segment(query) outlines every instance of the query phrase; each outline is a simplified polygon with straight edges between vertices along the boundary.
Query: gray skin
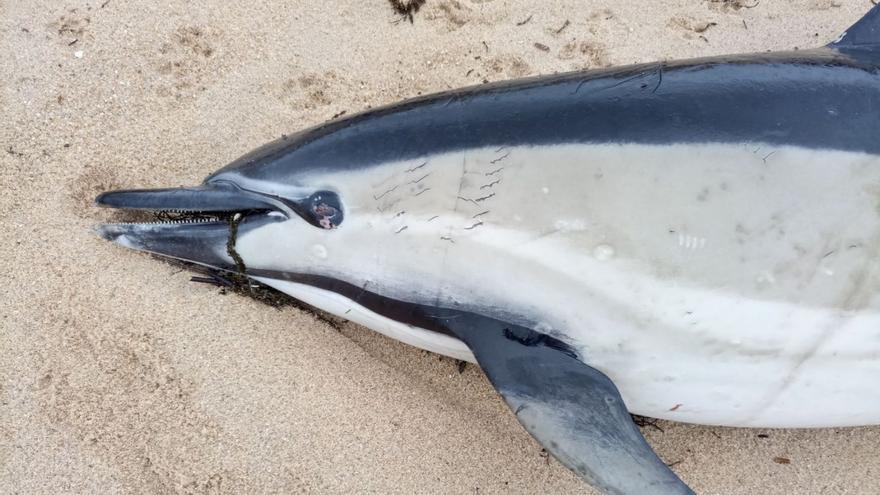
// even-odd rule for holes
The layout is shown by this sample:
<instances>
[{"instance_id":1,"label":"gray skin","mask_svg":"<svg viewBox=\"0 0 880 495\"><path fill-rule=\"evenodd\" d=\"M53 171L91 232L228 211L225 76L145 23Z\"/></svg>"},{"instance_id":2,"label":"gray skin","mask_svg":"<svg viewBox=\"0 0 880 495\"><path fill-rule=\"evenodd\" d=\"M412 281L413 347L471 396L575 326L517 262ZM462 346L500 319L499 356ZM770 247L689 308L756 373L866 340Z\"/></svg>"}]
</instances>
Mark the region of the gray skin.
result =
<instances>
[{"instance_id":1,"label":"gray skin","mask_svg":"<svg viewBox=\"0 0 880 495\"><path fill-rule=\"evenodd\" d=\"M272 142L246 155L207 178L202 187L174 189L117 191L101 194L96 201L101 206L130 209L204 212L229 217L238 212L236 226L240 234L270 222L306 220L302 228L344 228L345 200L332 191L315 188L302 179L319 171L360 168L447 151L489 146L545 145L563 143L705 143L753 141L880 154L880 7L875 7L834 44L812 51L741 56L653 64L528 79L464 89L411 100L322 125ZM582 362L568 344L544 334L527 321L502 321L477 312L457 310L454 304L425 305L396 300L334 278L265 269L246 269L246 275L294 281L337 292L388 318L459 338L471 348L478 362L526 429L554 456L595 487L612 494L682 494L693 493L652 451L632 422L618 390L604 374ZM241 271L232 258L215 254L230 238L229 223L221 220L196 223L102 225L97 231L105 238L129 247L231 271ZM283 196L248 190L235 182L241 177L281 184L300 193Z\"/></svg>"}]
</instances>

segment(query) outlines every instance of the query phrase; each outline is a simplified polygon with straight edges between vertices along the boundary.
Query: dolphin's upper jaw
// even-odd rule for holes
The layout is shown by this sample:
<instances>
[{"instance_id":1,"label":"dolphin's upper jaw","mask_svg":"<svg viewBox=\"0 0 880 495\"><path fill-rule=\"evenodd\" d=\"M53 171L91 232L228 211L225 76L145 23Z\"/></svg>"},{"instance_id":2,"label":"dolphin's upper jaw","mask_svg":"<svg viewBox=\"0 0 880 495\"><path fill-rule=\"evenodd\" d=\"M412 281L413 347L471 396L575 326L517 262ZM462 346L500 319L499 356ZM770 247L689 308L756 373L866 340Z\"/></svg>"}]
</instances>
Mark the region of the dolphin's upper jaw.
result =
<instances>
[{"instance_id":1,"label":"dolphin's upper jaw","mask_svg":"<svg viewBox=\"0 0 880 495\"><path fill-rule=\"evenodd\" d=\"M253 210L285 210L284 206L271 196L245 190L230 182L218 182L204 184L198 187L184 188L130 190L111 191L100 194L95 201L98 206L134 210L199 213L222 213Z\"/></svg>"}]
</instances>

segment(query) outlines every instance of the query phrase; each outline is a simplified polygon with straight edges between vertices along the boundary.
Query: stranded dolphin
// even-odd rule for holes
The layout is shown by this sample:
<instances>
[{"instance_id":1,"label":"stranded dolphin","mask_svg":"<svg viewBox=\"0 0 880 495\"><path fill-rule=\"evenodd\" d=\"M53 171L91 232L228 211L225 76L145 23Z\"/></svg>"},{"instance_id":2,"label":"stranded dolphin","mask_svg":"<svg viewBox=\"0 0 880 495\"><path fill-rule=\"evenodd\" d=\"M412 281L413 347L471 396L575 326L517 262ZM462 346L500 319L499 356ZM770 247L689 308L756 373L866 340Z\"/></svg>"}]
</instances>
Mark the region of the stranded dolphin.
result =
<instances>
[{"instance_id":1,"label":"stranded dolphin","mask_svg":"<svg viewBox=\"0 0 880 495\"><path fill-rule=\"evenodd\" d=\"M561 462L604 492L619 494L669 494L692 493L652 451L631 421L629 413L714 425L802 427L880 423L880 261L880 9L875 8L835 43L817 50L702 59L541 77L458 90L415 99L332 122L274 141L238 159L193 188L105 192L97 198L98 205L128 209L185 211L217 216L194 222L103 225L98 232L123 246L245 274L295 298L426 350L478 362L525 428Z\"/></svg>"}]
</instances>

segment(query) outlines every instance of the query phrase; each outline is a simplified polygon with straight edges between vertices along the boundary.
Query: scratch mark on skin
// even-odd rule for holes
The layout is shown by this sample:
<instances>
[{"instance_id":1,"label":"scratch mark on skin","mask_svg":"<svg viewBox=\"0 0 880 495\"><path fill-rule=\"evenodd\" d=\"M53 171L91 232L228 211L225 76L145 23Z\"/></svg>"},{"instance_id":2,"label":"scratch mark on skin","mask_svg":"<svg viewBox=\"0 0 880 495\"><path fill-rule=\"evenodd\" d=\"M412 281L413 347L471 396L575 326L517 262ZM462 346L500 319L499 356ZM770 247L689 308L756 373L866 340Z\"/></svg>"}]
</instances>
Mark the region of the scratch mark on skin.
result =
<instances>
[{"instance_id":1,"label":"scratch mark on skin","mask_svg":"<svg viewBox=\"0 0 880 495\"><path fill-rule=\"evenodd\" d=\"M474 199L475 200L471 200L475 203L487 200L488 199L495 196L497 194L493 192L494 193L489 194L489 195Z\"/></svg>"},{"instance_id":2,"label":"scratch mark on skin","mask_svg":"<svg viewBox=\"0 0 880 495\"><path fill-rule=\"evenodd\" d=\"M472 230L478 227L483 225L483 221L479 221L475 223L468 227L464 227L464 230Z\"/></svg>"},{"instance_id":3,"label":"scratch mark on skin","mask_svg":"<svg viewBox=\"0 0 880 495\"><path fill-rule=\"evenodd\" d=\"M438 216L440 215L436 215L432 217L427 220L427 222L430 222L440 217Z\"/></svg>"},{"instance_id":4,"label":"scratch mark on skin","mask_svg":"<svg viewBox=\"0 0 880 495\"><path fill-rule=\"evenodd\" d=\"M378 182L371 185L373 186L370 186L374 188L378 188L398 177L399 174L395 173L394 173L385 178Z\"/></svg>"},{"instance_id":5,"label":"scratch mark on skin","mask_svg":"<svg viewBox=\"0 0 880 495\"><path fill-rule=\"evenodd\" d=\"M366 288L370 281L366 281L362 286L358 295L354 298L354 302L358 303L361 298L366 292Z\"/></svg>"},{"instance_id":6,"label":"scratch mark on skin","mask_svg":"<svg viewBox=\"0 0 880 495\"><path fill-rule=\"evenodd\" d=\"M663 79L663 66L661 63L658 68L658 73L659 77L658 81L656 85L652 91L652 94L656 93L657 91L660 87L662 83Z\"/></svg>"},{"instance_id":7,"label":"scratch mark on skin","mask_svg":"<svg viewBox=\"0 0 880 495\"><path fill-rule=\"evenodd\" d=\"M412 195L415 196L419 196L424 193L430 190L432 188L425 188L414 194Z\"/></svg>"},{"instance_id":8,"label":"scratch mark on skin","mask_svg":"<svg viewBox=\"0 0 880 495\"><path fill-rule=\"evenodd\" d=\"M408 169L404 172L409 173L410 173L420 169L426 166L428 162L426 161L421 164L417 166L410 169Z\"/></svg>"},{"instance_id":9,"label":"scratch mark on skin","mask_svg":"<svg viewBox=\"0 0 880 495\"><path fill-rule=\"evenodd\" d=\"M381 213L383 213L391 208L401 201L402 198L398 198L389 204L385 205L384 208L380 207L377 207L377 210Z\"/></svg>"},{"instance_id":10,"label":"scratch mark on skin","mask_svg":"<svg viewBox=\"0 0 880 495\"><path fill-rule=\"evenodd\" d=\"M476 204L477 204L475 200L468 198L463 197L461 196L457 196L457 200L458 199Z\"/></svg>"},{"instance_id":11,"label":"scratch mark on skin","mask_svg":"<svg viewBox=\"0 0 880 495\"><path fill-rule=\"evenodd\" d=\"M408 229L408 226L404 225L395 232L395 234L398 234L402 232L407 229Z\"/></svg>"},{"instance_id":12,"label":"scratch mark on skin","mask_svg":"<svg viewBox=\"0 0 880 495\"><path fill-rule=\"evenodd\" d=\"M407 212L404 210L402 210L396 214L395 215L393 218L396 218L405 214Z\"/></svg>"},{"instance_id":13,"label":"scratch mark on skin","mask_svg":"<svg viewBox=\"0 0 880 495\"><path fill-rule=\"evenodd\" d=\"M502 146L495 150L496 154L498 152L500 152L506 148L506 146Z\"/></svg>"},{"instance_id":14,"label":"scratch mark on skin","mask_svg":"<svg viewBox=\"0 0 880 495\"><path fill-rule=\"evenodd\" d=\"M751 421L776 403L798 378L800 372L808 362L814 359L825 344L835 335L835 331L843 326L857 311L866 307L872 294L867 290L870 286L871 281L876 275L876 269L873 264L873 260L880 254L880 238L875 238L869 247L871 256L866 257L864 265L860 270L854 271L857 275L852 281L850 288L843 296L837 306L840 310L811 344L805 352L798 355L778 388L768 395L764 399L750 414L746 421ZM824 259L828 254L819 259Z\"/></svg>"},{"instance_id":15,"label":"scratch mark on skin","mask_svg":"<svg viewBox=\"0 0 880 495\"><path fill-rule=\"evenodd\" d=\"M416 180L412 181L411 181L407 184L417 184L432 174L430 173L428 173Z\"/></svg>"},{"instance_id":16,"label":"scratch mark on skin","mask_svg":"<svg viewBox=\"0 0 880 495\"><path fill-rule=\"evenodd\" d=\"M483 215L487 214L491 211L487 210L482 212L481 212L474 215L472 218L476 218Z\"/></svg>"},{"instance_id":17,"label":"scratch mark on skin","mask_svg":"<svg viewBox=\"0 0 880 495\"><path fill-rule=\"evenodd\" d=\"M491 176L496 174L500 172L504 169L504 167L500 167L500 168L494 170L490 172L485 173L484 175L487 176Z\"/></svg>"},{"instance_id":18,"label":"scratch mark on skin","mask_svg":"<svg viewBox=\"0 0 880 495\"><path fill-rule=\"evenodd\" d=\"M462 191L464 187L465 177L468 173L466 160L468 159L465 153L462 156L461 170L461 174L458 188L457 193L457 198L462 200L469 201L468 199L461 196ZM458 203L456 202L454 206L454 211L458 212Z\"/></svg>"},{"instance_id":19,"label":"scratch mark on skin","mask_svg":"<svg viewBox=\"0 0 880 495\"><path fill-rule=\"evenodd\" d=\"M373 195L374 200L378 200L389 194L395 190L399 187L399 185L395 185L378 196Z\"/></svg>"},{"instance_id":20,"label":"scratch mark on skin","mask_svg":"<svg viewBox=\"0 0 880 495\"><path fill-rule=\"evenodd\" d=\"M491 160L490 163L493 164L494 164L505 159L506 158L510 155L510 152L507 152L507 153L500 157L494 160Z\"/></svg>"},{"instance_id":21,"label":"scratch mark on skin","mask_svg":"<svg viewBox=\"0 0 880 495\"><path fill-rule=\"evenodd\" d=\"M773 151L763 157L763 163L767 164L767 159L769 158L777 152L778 151Z\"/></svg>"},{"instance_id":22,"label":"scratch mark on skin","mask_svg":"<svg viewBox=\"0 0 880 495\"><path fill-rule=\"evenodd\" d=\"M461 197L465 182L465 178L468 172L467 163L467 151L461 154L461 173L458 188L455 197L465 199ZM445 270L451 248L447 247L442 249L441 269ZM441 236L440 239L455 244L455 242L451 237L452 226L446 227L447 233L445 236ZM436 298L438 302L443 298L443 293L444 291L442 287L438 287L436 295ZM461 204L457 201L453 201L453 213L458 213Z\"/></svg>"},{"instance_id":23,"label":"scratch mark on skin","mask_svg":"<svg viewBox=\"0 0 880 495\"><path fill-rule=\"evenodd\" d=\"M522 247L545 238L556 234L562 231L562 230L558 228L554 228L554 229L543 232L531 238L520 243L514 245L513 247Z\"/></svg>"},{"instance_id":24,"label":"scratch mark on skin","mask_svg":"<svg viewBox=\"0 0 880 495\"><path fill-rule=\"evenodd\" d=\"M617 87L650 74L654 72L651 70L647 70L649 71L644 71L625 78L622 80L606 87L596 89L595 93L598 92L616 88ZM590 79L583 79L578 85L572 94L577 94L584 84L591 81Z\"/></svg>"},{"instance_id":25,"label":"scratch mark on skin","mask_svg":"<svg viewBox=\"0 0 880 495\"><path fill-rule=\"evenodd\" d=\"M443 314L445 315L431 314L425 314L426 317L436 319L449 320L458 318L462 315L449 315Z\"/></svg>"},{"instance_id":26,"label":"scratch mark on skin","mask_svg":"<svg viewBox=\"0 0 880 495\"><path fill-rule=\"evenodd\" d=\"M495 185L496 185L501 182L501 179L498 179L490 183L484 185L480 187L480 191L481 190L493 187Z\"/></svg>"}]
</instances>

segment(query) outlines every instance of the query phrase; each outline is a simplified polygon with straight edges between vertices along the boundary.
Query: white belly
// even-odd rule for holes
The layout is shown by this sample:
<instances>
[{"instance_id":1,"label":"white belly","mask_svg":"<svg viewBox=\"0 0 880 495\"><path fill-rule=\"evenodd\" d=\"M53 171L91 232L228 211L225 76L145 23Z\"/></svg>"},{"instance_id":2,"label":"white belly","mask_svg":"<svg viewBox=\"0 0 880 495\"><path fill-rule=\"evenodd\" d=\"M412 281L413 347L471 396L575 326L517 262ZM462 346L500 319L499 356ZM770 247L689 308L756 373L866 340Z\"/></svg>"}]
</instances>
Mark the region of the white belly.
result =
<instances>
[{"instance_id":1,"label":"white belly","mask_svg":"<svg viewBox=\"0 0 880 495\"><path fill-rule=\"evenodd\" d=\"M525 318L576 346L584 361L610 375L633 413L697 423L751 426L824 426L880 423L880 394L875 393L880 372L880 277L877 260L880 247L880 157L856 153L808 150L755 144L713 145L570 145L473 150L384 165L384 173L353 171L320 178L339 190L347 209L344 225L320 239L302 240L276 224L241 237L238 245L249 264L260 265L262 236L290 236L308 255L289 260L289 269L337 277L395 299L424 303L453 304L501 318ZM456 341L440 340L357 310L362 323L404 341L461 358L468 357ZM278 287L345 318L351 301L325 297L302 288Z\"/></svg>"},{"instance_id":2,"label":"white belly","mask_svg":"<svg viewBox=\"0 0 880 495\"><path fill-rule=\"evenodd\" d=\"M305 284L259 277L254 277L259 281L305 303L377 331L391 338L419 348L458 359L476 363L476 359L464 343L450 336L408 325L385 317L337 293Z\"/></svg>"}]
</instances>

